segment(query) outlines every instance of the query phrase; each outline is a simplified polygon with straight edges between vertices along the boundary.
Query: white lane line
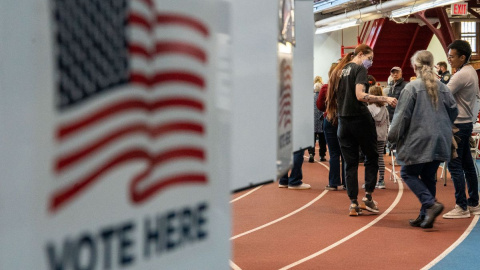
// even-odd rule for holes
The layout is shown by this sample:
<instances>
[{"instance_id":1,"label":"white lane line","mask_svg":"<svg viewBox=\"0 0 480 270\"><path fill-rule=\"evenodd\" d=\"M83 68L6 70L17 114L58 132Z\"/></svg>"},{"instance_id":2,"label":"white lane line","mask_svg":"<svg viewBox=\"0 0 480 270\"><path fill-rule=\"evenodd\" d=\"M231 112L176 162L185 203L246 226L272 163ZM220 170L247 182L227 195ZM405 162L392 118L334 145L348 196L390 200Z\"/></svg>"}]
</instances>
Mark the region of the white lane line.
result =
<instances>
[{"instance_id":1,"label":"white lane line","mask_svg":"<svg viewBox=\"0 0 480 270\"><path fill-rule=\"evenodd\" d=\"M323 166L329 171L329 166L328 166L321 162L315 160L315 163L317 163ZM309 158L309 156L305 156L304 154L304 159Z\"/></svg>"},{"instance_id":2,"label":"white lane line","mask_svg":"<svg viewBox=\"0 0 480 270\"><path fill-rule=\"evenodd\" d=\"M239 266L234 263L233 261L229 260L230 267L234 270L242 270Z\"/></svg>"},{"instance_id":3,"label":"white lane line","mask_svg":"<svg viewBox=\"0 0 480 270\"><path fill-rule=\"evenodd\" d=\"M452 251L461 243L465 240L465 239L471 232L477 223L479 219L479 215L475 215L475 216L469 226L465 231L453 244L437 257L428 264L421 269L422 270L430 269L432 267L444 258Z\"/></svg>"},{"instance_id":4,"label":"white lane line","mask_svg":"<svg viewBox=\"0 0 480 270\"><path fill-rule=\"evenodd\" d=\"M363 227L353 233L342 239L323 249L300 260L284 267L279 270L289 269L314 258L340 245L354 237L372 226L382 219L392 211L396 206L399 202L403 194L403 185L402 181L398 181L399 185L399 189L396 197L394 201L386 211L369 223ZM386 168L386 170L392 171L390 169Z\"/></svg>"},{"instance_id":5,"label":"white lane line","mask_svg":"<svg viewBox=\"0 0 480 270\"><path fill-rule=\"evenodd\" d=\"M290 213L270 222L258 227L240 234L234 236L229 239L233 240L246 235L264 228L274 224L283 220L303 210L308 207L321 198L329 191L325 190L320 194L320 195L300 208L299 208L294 211L290 212Z\"/></svg>"},{"instance_id":6,"label":"white lane line","mask_svg":"<svg viewBox=\"0 0 480 270\"><path fill-rule=\"evenodd\" d=\"M230 203L232 203L245 197L256 191L260 188L264 186L262 185L259 186L248 192L230 201Z\"/></svg>"}]
</instances>

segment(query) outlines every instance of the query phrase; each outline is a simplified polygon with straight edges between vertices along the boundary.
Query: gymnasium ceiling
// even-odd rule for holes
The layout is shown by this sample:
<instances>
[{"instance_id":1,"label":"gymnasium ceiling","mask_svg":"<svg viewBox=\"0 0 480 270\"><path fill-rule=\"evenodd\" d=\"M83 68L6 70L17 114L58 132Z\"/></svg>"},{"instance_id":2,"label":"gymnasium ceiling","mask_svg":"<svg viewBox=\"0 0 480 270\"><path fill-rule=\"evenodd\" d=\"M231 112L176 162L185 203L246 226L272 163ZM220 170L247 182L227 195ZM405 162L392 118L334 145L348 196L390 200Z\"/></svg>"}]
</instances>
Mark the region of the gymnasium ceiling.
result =
<instances>
[{"instance_id":1,"label":"gymnasium ceiling","mask_svg":"<svg viewBox=\"0 0 480 270\"><path fill-rule=\"evenodd\" d=\"M317 26L323 24L322 21L330 23L334 20L334 17L338 17L339 20L346 17L351 17L354 12L359 11L357 17L361 17L365 21L371 20L369 18L375 19L379 16L388 16L388 12L392 11L392 10L408 6L417 5L431 0L360 0L314 0L314 15ZM480 0L468 0L468 7L478 14L467 13L467 15L459 16L454 16L450 15L450 5L445 6L450 21L461 20L471 20L480 21L480 20L477 16L480 12ZM362 13L362 11L371 10L374 9L376 14Z\"/></svg>"}]
</instances>

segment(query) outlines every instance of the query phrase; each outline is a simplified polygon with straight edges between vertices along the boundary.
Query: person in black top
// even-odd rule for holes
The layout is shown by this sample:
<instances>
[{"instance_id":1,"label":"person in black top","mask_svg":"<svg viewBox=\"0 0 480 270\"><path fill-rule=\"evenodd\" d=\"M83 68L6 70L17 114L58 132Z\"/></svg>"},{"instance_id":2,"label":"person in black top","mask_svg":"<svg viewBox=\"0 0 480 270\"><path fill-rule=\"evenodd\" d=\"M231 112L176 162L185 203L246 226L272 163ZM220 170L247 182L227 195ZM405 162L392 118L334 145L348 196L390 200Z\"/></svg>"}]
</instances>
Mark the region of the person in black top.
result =
<instances>
[{"instance_id":1,"label":"person in black top","mask_svg":"<svg viewBox=\"0 0 480 270\"><path fill-rule=\"evenodd\" d=\"M392 79L391 84L392 84L389 89L387 96L390 97L396 98L398 101L401 92L404 88L408 82L406 82L403 78L402 70L399 66L395 66L390 71ZM393 118L395 110L395 107L388 105L387 104L387 109L389 113L389 121L391 122Z\"/></svg>"},{"instance_id":2,"label":"person in black top","mask_svg":"<svg viewBox=\"0 0 480 270\"><path fill-rule=\"evenodd\" d=\"M447 66L446 62L442 61L437 63L436 67L438 70L438 74L439 78L442 83L446 84L449 82L451 75L447 68Z\"/></svg>"},{"instance_id":3,"label":"person in black top","mask_svg":"<svg viewBox=\"0 0 480 270\"><path fill-rule=\"evenodd\" d=\"M362 209L375 213L379 212L377 204L371 197L376 185L378 168L378 154L376 150L377 138L375 123L365 103L381 101L386 102L395 108L397 99L393 97L373 96L367 93L368 85L367 70L373 63L373 49L367 45L361 43L354 51L344 56L330 76L327 97L327 119L335 124L338 122L338 137L342 153L345 159L347 193L351 202L349 210L349 216L356 216L361 214ZM366 194L360 205L357 200L358 192L358 170L359 146L366 157L365 166L365 190Z\"/></svg>"}]
</instances>

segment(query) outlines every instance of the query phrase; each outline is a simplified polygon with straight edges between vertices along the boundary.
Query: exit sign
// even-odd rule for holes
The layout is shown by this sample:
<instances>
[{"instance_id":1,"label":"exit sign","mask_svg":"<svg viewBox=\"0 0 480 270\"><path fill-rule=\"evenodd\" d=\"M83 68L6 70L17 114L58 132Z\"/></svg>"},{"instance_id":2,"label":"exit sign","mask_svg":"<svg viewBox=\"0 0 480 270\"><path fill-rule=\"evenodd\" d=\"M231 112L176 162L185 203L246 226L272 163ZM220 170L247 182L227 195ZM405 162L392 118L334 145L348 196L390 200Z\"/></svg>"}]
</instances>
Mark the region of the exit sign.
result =
<instances>
[{"instance_id":1,"label":"exit sign","mask_svg":"<svg viewBox=\"0 0 480 270\"><path fill-rule=\"evenodd\" d=\"M467 14L468 4L469 3L456 3L451 5L451 15L465 15Z\"/></svg>"}]
</instances>

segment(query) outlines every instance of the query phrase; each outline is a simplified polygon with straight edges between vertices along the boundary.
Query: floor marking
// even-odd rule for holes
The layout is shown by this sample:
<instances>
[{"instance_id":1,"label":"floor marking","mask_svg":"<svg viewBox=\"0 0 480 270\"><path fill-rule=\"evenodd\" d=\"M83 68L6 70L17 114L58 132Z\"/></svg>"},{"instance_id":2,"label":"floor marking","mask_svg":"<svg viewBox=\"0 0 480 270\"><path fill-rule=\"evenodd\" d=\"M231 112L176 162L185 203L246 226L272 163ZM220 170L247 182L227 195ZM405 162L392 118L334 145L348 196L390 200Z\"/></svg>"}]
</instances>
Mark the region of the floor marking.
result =
<instances>
[{"instance_id":1,"label":"floor marking","mask_svg":"<svg viewBox=\"0 0 480 270\"><path fill-rule=\"evenodd\" d=\"M461 243L465 240L465 239L471 232L477 223L479 219L479 215L475 215L475 216L469 226L461 236L449 247L442 253L428 264L421 269L422 270L430 269L432 267L439 262L444 258L451 252Z\"/></svg>"},{"instance_id":2,"label":"floor marking","mask_svg":"<svg viewBox=\"0 0 480 270\"><path fill-rule=\"evenodd\" d=\"M303 206L294 211L275 220L253 229L240 234L234 236L229 239L233 240L243 236L251 233L269 226L281 221L282 220L287 218L303 210L308 207L321 198L329 191L325 190L322 193L314 199Z\"/></svg>"},{"instance_id":3,"label":"floor marking","mask_svg":"<svg viewBox=\"0 0 480 270\"><path fill-rule=\"evenodd\" d=\"M328 166L321 162L315 160L315 163L317 163L323 166L329 171L330 168ZM304 155L304 159L306 158L310 158L309 157Z\"/></svg>"},{"instance_id":4,"label":"floor marking","mask_svg":"<svg viewBox=\"0 0 480 270\"><path fill-rule=\"evenodd\" d=\"M403 189L404 189L402 181L398 181L399 189L396 197L394 201L386 211L369 223L363 227L351 234L340 240L321 250L298 261L284 267L279 270L289 269L314 258L340 245L369 228L382 219L392 211L396 206L399 202L403 194ZM386 168L386 170L391 171L390 169Z\"/></svg>"},{"instance_id":5,"label":"floor marking","mask_svg":"<svg viewBox=\"0 0 480 270\"><path fill-rule=\"evenodd\" d=\"M234 270L243 270L238 266L233 262L233 261L229 260L230 267Z\"/></svg>"},{"instance_id":6,"label":"floor marking","mask_svg":"<svg viewBox=\"0 0 480 270\"><path fill-rule=\"evenodd\" d=\"M230 201L230 203L232 203L245 197L249 195L257 190L262 187L264 186L262 185L259 186L248 192Z\"/></svg>"}]
</instances>

